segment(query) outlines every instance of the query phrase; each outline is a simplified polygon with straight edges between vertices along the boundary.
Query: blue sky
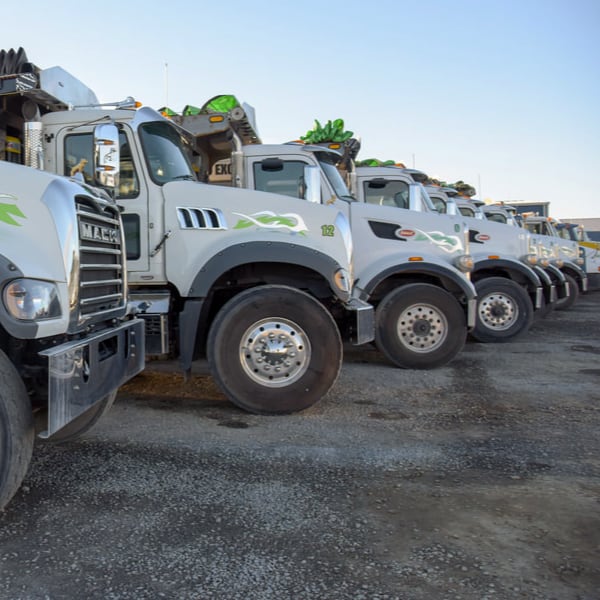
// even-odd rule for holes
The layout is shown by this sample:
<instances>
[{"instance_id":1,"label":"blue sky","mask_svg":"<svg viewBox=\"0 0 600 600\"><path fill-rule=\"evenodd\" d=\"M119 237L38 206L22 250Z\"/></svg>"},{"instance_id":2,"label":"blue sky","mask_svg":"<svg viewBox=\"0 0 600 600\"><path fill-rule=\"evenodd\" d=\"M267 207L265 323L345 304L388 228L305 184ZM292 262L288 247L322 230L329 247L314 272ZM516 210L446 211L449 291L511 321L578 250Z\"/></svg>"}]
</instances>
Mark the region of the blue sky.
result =
<instances>
[{"instance_id":1,"label":"blue sky","mask_svg":"<svg viewBox=\"0 0 600 600\"><path fill-rule=\"evenodd\" d=\"M463 180L478 188L479 196L497 201L548 200L555 217L600 217L600 199L595 180L600 161L600 0L425 0L317 1L287 2L262 0L217 2L173 0L155 5L132 1L55 5L33 0L11 6L10 26L4 27L0 48L24 47L30 61L43 68L60 65L91 87L103 102L133 95L147 106L180 109L187 104L199 105L216 94L230 93L255 107L259 131L264 142L281 142L299 138L318 120L343 118L347 127L362 139L360 158L394 159L447 181Z\"/></svg>"}]
</instances>

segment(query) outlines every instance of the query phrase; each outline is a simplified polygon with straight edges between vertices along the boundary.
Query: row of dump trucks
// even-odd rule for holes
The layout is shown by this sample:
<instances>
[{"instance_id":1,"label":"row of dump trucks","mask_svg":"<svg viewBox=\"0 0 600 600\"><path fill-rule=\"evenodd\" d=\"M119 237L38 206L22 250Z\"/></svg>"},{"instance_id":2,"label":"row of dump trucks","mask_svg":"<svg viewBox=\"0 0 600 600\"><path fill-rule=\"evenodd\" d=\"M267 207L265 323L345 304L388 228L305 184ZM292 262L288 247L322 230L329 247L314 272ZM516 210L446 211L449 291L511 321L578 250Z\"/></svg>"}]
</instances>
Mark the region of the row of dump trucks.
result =
<instances>
[{"instance_id":1,"label":"row of dump trucks","mask_svg":"<svg viewBox=\"0 0 600 600\"><path fill-rule=\"evenodd\" d=\"M584 292L588 279L575 262L560 260L529 230L463 215L454 199L440 212L420 171L393 168L371 170L354 167L353 141L262 145L252 108L227 97L215 97L201 109L188 106L179 114L139 106L131 97L113 104L100 103L94 92L60 67L38 68L21 49L0 52L0 309L2 386L0 390L0 509L12 498L27 472L35 435L54 441L72 440L86 431L110 408L120 385L141 371L147 360L178 359L184 376L189 378L194 360L204 356L223 393L240 408L258 414L284 414L303 410L321 399L334 385L342 366L344 341L358 345L373 343L396 367L426 369L444 366L462 350L468 335L481 342L506 342L525 334L535 317L573 296L573 282Z\"/></svg>"}]
</instances>

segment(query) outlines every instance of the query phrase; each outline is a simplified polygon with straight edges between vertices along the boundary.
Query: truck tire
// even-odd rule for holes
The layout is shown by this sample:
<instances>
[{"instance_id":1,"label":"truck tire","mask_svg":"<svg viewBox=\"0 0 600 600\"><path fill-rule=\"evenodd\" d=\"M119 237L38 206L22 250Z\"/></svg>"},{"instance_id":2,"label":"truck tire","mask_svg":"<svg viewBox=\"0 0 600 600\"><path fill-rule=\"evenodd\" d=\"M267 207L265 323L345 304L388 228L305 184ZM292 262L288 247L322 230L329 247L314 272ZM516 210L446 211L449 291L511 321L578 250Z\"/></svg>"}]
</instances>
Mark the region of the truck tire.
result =
<instances>
[{"instance_id":1,"label":"truck tire","mask_svg":"<svg viewBox=\"0 0 600 600\"><path fill-rule=\"evenodd\" d=\"M569 294L565 298L557 299L555 306L555 310L565 310L571 307L577 300L579 296L579 288L576 279L567 273L563 273L569 285Z\"/></svg>"},{"instance_id":2,"label":"truck tire","mask_svg":"<svg viewBox=\"0 0 600 600\"><path fill-rule=\"evenodd\" d=\"M527 292L522 286L511 280L501 277L489 277L476 282L477 299L476 322L471 334L474 339L480 342L506 342L513 341L527 332L532 324L534 315L533 304Z\"/></svg>"},{"instance_id":3,"label":"truck tire","mask_svg":"<svg viewBox=\"0 0 600 600\"><path fill-rule=\"evenodd\" d=\"M210 327L207 344L208 362L213 376L231 402L249 412L259 414L285 414L301 411L311 406L326 394L336 381L342 365L342 342L336 323L323 305L311 296L294 288L278 285L265 285L243 291L227 302L219 311Z\"/></svg>"},{"instance_id":4,"label":"truck tire","mask_svg":"<svg viewBox=\"0 0 600 600\"><path fill-rule=\"evenodd\" d=\"M464 311L455 297L443 289L431 284L412 283L395 289L386 295L377 307L375 319L375 339L377 348L395 365L401 368L428 369L439 367L449 362L461 351L466 341L467 329Z\"/></svg>"},{"instance_id":5,"label":"truck tire","mask_svg":"<svg viewBox=\"0 0 600 600\"><path fill-rule=\"evenodd\" d=\"M34 425L30 400L22 380L12 363L4 353L0 350L0 377L2 381L2 386L0 390L0 510L2 510L19 488L26 473L31 459L34 442Z\"/></svg>"},{"instance_id":6,"label":"truck tire","mask_svg":"<svg viewBox=\"0 0 600 600\"><path fill-rule=\"evenodd\" d=\"M107 413L112 406L117 396L117 390L101 399L86 411L74 419L53 435L47 439L47 441L60 443L75 440L94 426L103 415Z\"/></svg>"}]
</instances>

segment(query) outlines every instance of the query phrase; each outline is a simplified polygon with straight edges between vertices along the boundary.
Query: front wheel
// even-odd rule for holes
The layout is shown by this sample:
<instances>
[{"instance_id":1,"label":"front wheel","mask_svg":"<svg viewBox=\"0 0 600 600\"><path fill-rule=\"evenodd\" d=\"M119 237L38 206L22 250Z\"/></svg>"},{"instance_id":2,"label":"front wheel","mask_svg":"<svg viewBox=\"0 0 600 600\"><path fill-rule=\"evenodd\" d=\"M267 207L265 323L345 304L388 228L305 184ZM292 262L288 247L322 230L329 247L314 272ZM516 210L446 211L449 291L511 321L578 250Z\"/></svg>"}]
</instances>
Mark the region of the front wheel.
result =
<instances>
[{"instance_id":1,"label":"front wheel","mask_svg":"<svg viewBox=\"0 0 600 600\"><path fill-rule=\"evenodd\" d=\"M443 289L433 285L416 283L405 285L395 289L386 295L377 307L375 320L376 326L376 345L385 356L395 365L401 368L428 369L439 367L449 362L461 351L465 343L467 330L464 311L456 298Z\"/></svg>"},{"instance_id":2,"label":"front wheel","mask_svg":"<svg viewBox=\"0 0 600 600\"><path fill-rule=\"evenodd\" d=\"M34 441L34 427L30 400L22 380L12 363L4 353L0 350L0 376L2 383L0 389L0 510L6 505L18 489L26 473L32 456Z\"/></svg>"},{"instance_id":3,"label":"front wheel","mask_svg":"<svg viewBox=\"0 0 600 600\"><path fill-rule=\"evenodd\" d=\"M235 296L220 309L210 328L207 345L208 360L212 375L232 402L246 411L259 414L283 414L301 411L311 406L329 391L338 377L342 363L342 342L336 323L323 305L311 296L294 288L278 285L266 285L246 290Z\"/></svg>"},{"instance_id":4,"label":"front wheel","mask_svg":"<svg viewBox=\"0 0 600 600\"><path fill-rule=\"evenodd\" d=\"M565 278L569 285L569 294L564 298L558 299L555 304L555 310L564 310L570 308L577 300L579 296L579 288L576 279L569 274L568 273L564 273Z\"/></svg>"},{"instance_id":5,"label":"front wheel","mask_svg":"<svg viewBox=\"0 0 600 600\"><path fill-rule=\"evenodd\" d=\"M527 332L532 324L534 311L532 302L526 290L520 285L509 279L501 277L490 277L476 282L477 300L476 323L471 333L472 337L479 342L504 342L513 341Z\"/></svg>"}]
</instances>

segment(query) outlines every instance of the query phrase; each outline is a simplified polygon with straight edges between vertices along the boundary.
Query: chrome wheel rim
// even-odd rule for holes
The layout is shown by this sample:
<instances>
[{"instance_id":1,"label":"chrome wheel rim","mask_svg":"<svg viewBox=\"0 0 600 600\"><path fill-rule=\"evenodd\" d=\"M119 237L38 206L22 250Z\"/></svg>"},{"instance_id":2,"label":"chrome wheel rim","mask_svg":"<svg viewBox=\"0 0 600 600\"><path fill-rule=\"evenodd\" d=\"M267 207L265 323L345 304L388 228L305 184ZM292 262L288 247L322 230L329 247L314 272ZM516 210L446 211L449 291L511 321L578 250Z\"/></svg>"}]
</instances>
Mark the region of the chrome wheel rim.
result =
<instances>
[{"instance_id":1,"label":"chrome wheel rim","mask_svg":"<svg viewBox=\"0 0 600 600\"><path fill-rule=\"evenodd\" d=\"M285 319L269 317L258 321L250 326L245 332L240 341L239 354L239 360L246 374L254 381L264 386L274 388L287 386L301 378L307 370L311 360L311 348L309 338L305 331L294 322Z\"/></svg>"},{"instance_id":2,"label":"chrome wheel rim","mask_svg":"<svg viewBox=\"0 0 600 600\"><path fill-rule=\"evenodd\" d=\"M483 325L495 331L504 331L510 328L517 320L519 316L519 312L518 305L511 296L500 292L495 292L486 295L479 300L478 307L478 311L479 317Z\"/></svg>"},{"instance_id":3,"label":"chrome wheel rim","mask_svg":"<svg viewBox=\"0 0 600 600\"><path fill-rule=\"evenodd\" d=\"M448 334L448 322L445 314L436 307L429 304L415 304L404 309L397 320L397 330L398 338L405 347L413 352L420 353L429 353L440 347L446 339Z\"/></svg>"}]
</instances>

